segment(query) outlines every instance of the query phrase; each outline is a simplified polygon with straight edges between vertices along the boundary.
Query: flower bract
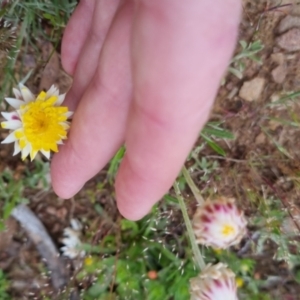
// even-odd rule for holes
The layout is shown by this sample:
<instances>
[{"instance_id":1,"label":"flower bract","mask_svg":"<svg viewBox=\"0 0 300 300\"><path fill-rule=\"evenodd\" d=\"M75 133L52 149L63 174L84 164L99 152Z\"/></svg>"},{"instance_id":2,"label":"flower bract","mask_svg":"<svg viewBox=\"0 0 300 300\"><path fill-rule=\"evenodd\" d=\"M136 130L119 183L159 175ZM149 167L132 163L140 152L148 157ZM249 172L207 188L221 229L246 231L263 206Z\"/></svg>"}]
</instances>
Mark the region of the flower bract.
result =
<instances>
[{"instance_id":1,"label":"flower bract","mask_svg":"<svg viewBox=\"0 0 300 300\"><path fill-rule=\"evenodd\" d=\"M237 289L235 279L235 275L224 263L219 263L215 265L207 265L203 271L196 277L190 280L190 288L191 300L237 300Z\"/></svg>"},{"instance_id":2,"label":"flower bract","mask_svg":"<svg viewBox=\"0 0 300 300\"><path fill-rule=\"evenodd\" d=\"M241 211L236 206L233 199L222 197L214 201L208 201L203 205L198 208L193 218L193 227L196 237L198 243L220 249L224 249L240 242L241 239L246 232L246 225L247 223Z\"/></svg>"},{"instance_id":3,"label":"flower bract","mask_svg":"<svg viewBox=\"0 0 300 300\"><path fill-rule=\"evenodd\" d=\"M58 145L62 143L67 138L67 134L70 124L67 120L71 117L72 112L68 111L67 107L61 106L66 94L59 95L59 91L54 85L46 92L42 91L35 97L28 88L22 84L19 84L19 89L13 89L16 98L5 98L6 102L12 106L15 110L11 112L2 112L2 116L7 120L1 123L2 128L8 129L12 131L1 143L14 143L14 156L20 152L23 160L29 155L32 161L36 156L39 151L49 159L51 151L58 152Z\"/></svg>"},{"instance_id":4,"label":"flower bract","mask_svg":"<svg viewBox=\"0 0 300 300\"><path fill-rule=\"evenodd\" d=\"M80 249L82 244L80 239L82 228L82 226L80 222L76 219L72 219L71 222L71 227L69 227L65 228L63 233L64 237L61 242L65 245L61 248L63 255L68 257L71 259L73 259L77 257L84 257L85 255L85 251L81 249Z\"/></svg>"}]
</instances>

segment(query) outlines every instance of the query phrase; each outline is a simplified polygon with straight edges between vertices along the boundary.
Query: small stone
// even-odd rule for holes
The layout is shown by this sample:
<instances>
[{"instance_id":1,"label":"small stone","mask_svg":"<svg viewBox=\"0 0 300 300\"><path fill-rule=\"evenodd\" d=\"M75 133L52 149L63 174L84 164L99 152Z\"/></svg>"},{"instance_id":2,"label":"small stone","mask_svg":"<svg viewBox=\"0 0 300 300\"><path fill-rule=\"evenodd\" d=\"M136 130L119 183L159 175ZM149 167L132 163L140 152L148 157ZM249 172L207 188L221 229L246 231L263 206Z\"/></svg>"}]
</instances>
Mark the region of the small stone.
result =
<instances>
[{"instance_id":1,"label":"small stone","mask_svg":"<svg viewBox=\"0 0 300 300\"><path fill-rule=\"evenodd\" d=\"M275 131L278 127L282 125L280 122L274 120L270 120L272 121L269 121L268 126L269 129Z\"/></svg>"},{"instance_id":2,"label":"small stone","mask_svg":"<svg viewBox=\"0 0 300 300\"><path fill-rule=\"evenodd\" d=\"M289 51L296 51L300 50L300 28L294 28L279 36L276 41L279 46L283 49Z\"/></svg>"},{"instance_id":3,"label":"small stone","mask_svg":"<svg viewBox=\"0 0 300 300\"><path fill-rule=\"evenodd\" d=\"M282 65L285 61L285 57L283 53L273 53L271 56L272 61L279 65Z\"/></svg>"},{"instance_id":4,"label":"small stone","mask_svg":"<svg viewBox=\"0 0 300 300\"><path fill-rule=\"evenodd\" d=\"M300 16L300 7L297 3L293 3L295 4L292 4L291 10L290 12L291 14L296 16ZM296 2L295 0L294 2Z\"/></svg>"},{"instance_id":5,"label":"small stone","mask_svg":"<svg viewBox=\"0 0 300 300\"><path fill-rule=\"evenodd\" d=\"M273 69L271 73L274 81L275 82L279 84L282 84L284 81L286 77L287 73L287 69L285 65L283 64L284 65L280 65L274 69Z\"/></svg>"},{"instance_id":6,"label":"small stone","mask_svg":"<svg viewBox=\"0 0 300 300\"><path fill-rule=\"evenodd\" d=\"M65 219L68 212L66 208L64 207L62 207L58 209L57 212L56 216L61 219Z\"/></svg>"},{"instance_id":7,"label":"small stone","mask_svg":"<svg viewBox=\"0 0 300 300\"><path fill-rule=\"evenodd\" d=\"M55 207L51 206L48 206L46 209L46 211L47 213L52 215L56 215L57 211Z\"/></svg>"},{"instance_id":8,"label":"small stone","mask_svg":"<svg viewBox=\"0 0 300 300\"><path fill-rule=\"evenodd\" d=\"M265 81L265 80L266 79L257 77L249 81L244 82L244 83L241 89L240 88L239 96L243 99L247 101L253 101L258 100L262 93L264 87Z\"/></svg>"},{"instance_id":9,"label":"small stone","mask_svg":"<svg viewBox=\"0 0 300 300\"><path fill-rule=\"evenodd\" d=\"M284 19L281 20L281 21L278 28L278 32L281 33L282 33L292 28L297 27L299 28L300 26L300 18L296 16L287 15Z\"/></svg>"},{"instance_id":10,"label":"small stone","mask_svg":"<svg viewBox=\"0 0 300 300\"><path fill-rule=\"evenodd\" d=\"M271 102L276 102L282 97L280 95L275 93L276 94L272 94L271 98L270 96Z\"/></svg>"},{"instance_id":11,"label":"small stone","mask_svg":"<svg viewBox=\"0 0 300 300\"><path fill-rule=\"evenodd\" d=\"M289 60L293 60L297 58L297 56L294 52L294 54L290 54L286 55L286 60L291 61Z\"/></svg>"},{"instance_id":12,"label":"small stone","mask_svg":"<svg viewBox=\"0 0 300 300\"><path fill-rule=\"evenodd\" d=\"M264 144L266 141L266 137L264 133L262 132L256 137L255 142L255 144L259 145L260 144Z\"/></svg>"}]
</instances>

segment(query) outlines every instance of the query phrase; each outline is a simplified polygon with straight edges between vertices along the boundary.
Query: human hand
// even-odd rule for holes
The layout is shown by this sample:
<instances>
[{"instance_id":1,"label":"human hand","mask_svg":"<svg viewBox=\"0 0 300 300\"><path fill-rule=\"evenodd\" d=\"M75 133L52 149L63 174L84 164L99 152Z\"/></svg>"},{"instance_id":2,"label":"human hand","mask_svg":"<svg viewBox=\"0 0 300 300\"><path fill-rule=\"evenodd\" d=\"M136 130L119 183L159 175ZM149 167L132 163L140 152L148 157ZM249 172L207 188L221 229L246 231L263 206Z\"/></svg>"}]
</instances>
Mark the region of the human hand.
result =
<instances>
[{"instance_id":1,"label":"human hand","mask_svg":"<svg viewBox=\"0 0 300 300\"><path fill-rule=\"evenodd\" d=\"M65 144L53 158L51 170L53 188L60 197L69 198L79 191L86 181L98 173L112 157L121 145L125 142L126 152L118 173L115 186L118 207L122 215L129 219L136 220L144 216L151 208L170 188L207 119L222 76L226 68L235 44L240 14L240 0L234 0L135 0L81 0L66 28L62 46L62 62L66 71L74 76L73 84L66 97L65 103L71 110L75 110L69 137Z\"/></svg>"}]
</instances>

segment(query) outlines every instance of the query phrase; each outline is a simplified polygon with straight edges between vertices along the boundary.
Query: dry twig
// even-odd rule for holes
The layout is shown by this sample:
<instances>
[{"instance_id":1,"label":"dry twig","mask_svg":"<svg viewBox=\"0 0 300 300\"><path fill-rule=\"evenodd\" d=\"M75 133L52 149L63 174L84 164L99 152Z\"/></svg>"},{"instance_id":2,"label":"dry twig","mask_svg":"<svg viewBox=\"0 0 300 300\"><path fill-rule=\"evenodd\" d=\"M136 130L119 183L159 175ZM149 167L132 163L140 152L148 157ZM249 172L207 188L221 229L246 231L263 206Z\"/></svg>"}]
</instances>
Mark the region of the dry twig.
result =
<instances>
[{"instance_id":1,"label":"dry twig","mask_svg":"<svg viewBox=\"0 0 300 300\"><path fill-rule=\"evenodd\" d=\"M18 205L12 212L12 216L19 222L25 230L29 237L34 243L38 251L47 265L51 278L52 284L55 290L59 291L66 286L67 282L67 272L65 264L47 231L42 223L30 209L30 208L25 205Z\"/></svg>"}]
</instances>

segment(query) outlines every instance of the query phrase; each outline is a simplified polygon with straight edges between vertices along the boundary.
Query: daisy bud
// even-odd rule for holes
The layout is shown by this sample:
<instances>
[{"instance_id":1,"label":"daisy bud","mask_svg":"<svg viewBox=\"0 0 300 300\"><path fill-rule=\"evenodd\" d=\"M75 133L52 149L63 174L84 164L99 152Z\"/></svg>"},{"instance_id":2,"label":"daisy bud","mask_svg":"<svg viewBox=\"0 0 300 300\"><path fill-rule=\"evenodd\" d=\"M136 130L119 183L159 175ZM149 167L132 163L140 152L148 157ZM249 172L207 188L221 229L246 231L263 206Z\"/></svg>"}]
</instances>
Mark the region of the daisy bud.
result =
<instances>
[{"instance_id":1,"label":"daisy bud","mask_svg":"<svg viewBox=\"0 0 300 300\"><path fill-rule=\"evenodd\" d=\"M193 218L193 227L197 242L204 245L220 249L225 249L240 242L246 231L246 225L247 223L242 213L235 205L233 199L221 197L216 201L213 202L209 201L198 208Z\"/></svg>"},{"instance_id":2,"label":"daisy bud","mask_svg":"<svg viewBox=\"0 0 300 300\"><path fill-rule=\"evenodd\" d=\"M64 237L61 242L65 245L61 248L63 255L69 257L70 259L74 259L77 257L84 257L85 255L85 251L79 248L82 244L80 238L80 237L82 233L82 227L81 223L77 220L76 219L72 219L70 223L71 223L71 227L69 227L65 228L63 233Z\"/></svg>"},{"instance_id":3,"label":"daisy bud","mask_svg":"<svg viewBox=\"0 0 300 300\"><path fill-rule=\"evenodd\" d=\"M238 300L237 295L237 289L235 279L235 275L224 263L219 263L215 265L208 264L205 268L198 276L190 280L190 286L191 300Z\"/></svg>"},{"instance_id":4,"label":"daisy bud","mask_svg":"<svg viewBox=\"0 0 300 300\"><path fill-rule=\"evenodd\" d=\"M14 143L14 156L20 152L23 160L29 155L32 161L36 156L39 151L49 159L51 151L58 152L58 145L63 144L63 140L67 139L67 134L70 124L67 120L72 114L67 107L61 105L66 94L59 95L59 91L54 85L46 92L42 91L37 97L33 95L29 89L22 84L19 84L19 89L13 89L16 98L5 98L6 102L12 106L15 110L11 112L2 112L1 114L7 120L1 123L1 127L12 131L2 142L3 144L10 143Z\"/></svg>"}]
</instances>

